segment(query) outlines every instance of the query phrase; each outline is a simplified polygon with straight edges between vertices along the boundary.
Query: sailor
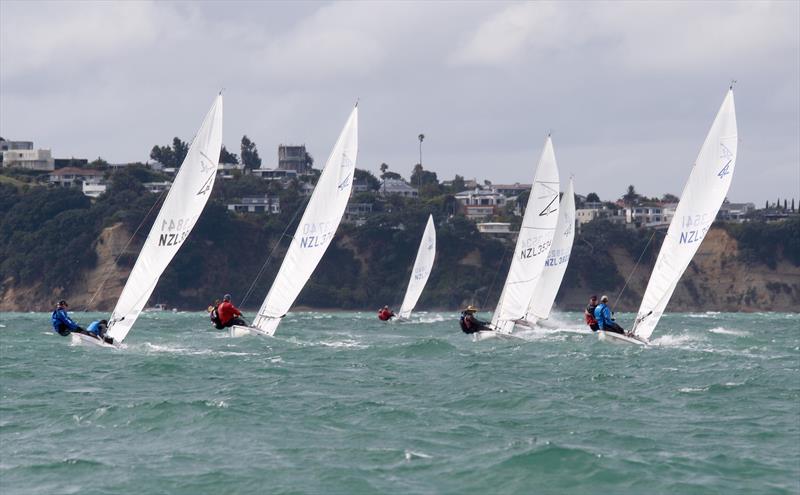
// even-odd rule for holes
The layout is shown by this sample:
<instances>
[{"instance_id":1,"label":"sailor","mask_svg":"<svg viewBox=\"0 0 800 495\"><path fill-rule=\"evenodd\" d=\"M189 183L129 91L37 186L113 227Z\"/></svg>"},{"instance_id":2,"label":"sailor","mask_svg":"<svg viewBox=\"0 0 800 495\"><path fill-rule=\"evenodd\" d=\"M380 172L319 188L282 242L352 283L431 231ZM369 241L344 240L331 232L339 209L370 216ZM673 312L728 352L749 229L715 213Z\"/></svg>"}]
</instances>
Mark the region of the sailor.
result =
<instances>
[{"instance_id":1,"label":"sailor","mask_svg":"<svg viewBox=\"0 0 800 495\"><path fill-rule=\"evenodd\" d=\"M53 326L53 331L62 336L68 336L71 332L86 333L86 331L82 328L69 317L67 311L69 304L64 300L60 300L56 308L51 315L51 322Z\"/></svg>"},{"instance_id":2,"label":"sailor","mask_svg":"<svg viewBox=\"0 0 800 495\"><path fill-rule=\"evenodd\" d=\"M477 308L470 304L461 314L460 319L460 325L463 332L467 334L475 333L481 330L489 330L488 323L477 319L475 315Z\"/></svg>"},{"instance_id":3,"label":"sailor","mask_svg":"<svg viewBox=\"0 0 800 495\"><path fill-rule=\"evenodd\" d=\"M604 294L601 298L601 304L596 307L594 311L594 315L600 329L609 332L617 333L625 335L624 329L617 324L612 317L610 309L607 304L608 302L608 297Z\"/></svg>"},{"instance_id":4,"label":"sailor","mask_svg":"<svg viewBox=\"0 0 800 495\"><path fill-rule=\"evenodd\" d=\"M207 311L209 312L209 316L210 320L216 329L223 329L224 327L221 322L219 315L218 308L220 304L220 300L216 299L213 304L208 307Z\"/></svg>"},{"instance_id":5,"label":"sailor","mask_svg":"<svg viewBox=\"0 0 800 495\"><path fill-rule=\"evenodd\" d=\"M90 323L86 330L87 334L91 335L98 339L110 344L113 344L113 338L106 336L108 325L108 321L104 319L98 321L94 321Z\"/></svg>"},{"instance_id":6,"label":"sailor","mask_svg":"<svg viewBox=\"0 0 800 495\"><path fill-rule=\"evenodd\" d=\"M387 321L391 319L391 318L395 316L395 312L391 311L387 304L383 308L378 311L378 318L382 321Z\"/></svg>"},{"instance_id":7,"label":"sailor","mask_svg":"<svg viewBox=\"0 0 800 495\"><path fill-rule=\"evenodd\" d=\"M589 302L585 309L584 313L584 317L586 324L590 327L592 331L597 331L599 328L598 322L594 315L595 310L598 305L597 297L596 295L592 295L589 300Z\"/></svg>"},{"instance_id":8,"label":"sailor","mask_svg":"<svg viewBox=\"0 0 800 495\"><path fill-rule=\"evenodd\" d=\"M240 310L231 303L231 294L225 294L223 298L223 302L217 306L217 311L219 320L221 323L222 327L230 327L234 325L246 325L246 322L242 319Z\"/></svg>"}]
</instances>

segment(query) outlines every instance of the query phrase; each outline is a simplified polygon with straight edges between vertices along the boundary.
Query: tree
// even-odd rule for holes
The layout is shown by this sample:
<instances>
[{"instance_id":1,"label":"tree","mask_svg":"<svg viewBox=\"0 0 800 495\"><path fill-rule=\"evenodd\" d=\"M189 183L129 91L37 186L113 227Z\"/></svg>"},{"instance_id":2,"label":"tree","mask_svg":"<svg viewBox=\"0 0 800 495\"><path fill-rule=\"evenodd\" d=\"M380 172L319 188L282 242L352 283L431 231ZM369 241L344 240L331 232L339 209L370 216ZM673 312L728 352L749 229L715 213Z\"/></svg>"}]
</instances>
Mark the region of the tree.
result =
<instances>
[{"instance_id":1,"label":"tree","mask_svg":"<svg viewBox=\"0 0 800 495\"><path fill-rule=\"evenodd\" d=\"M239 164L239 159L237 155L229 152L223 144L221 150L219 160L220 163L235 164Z\"/></svg>"},{"instance_id":2,"label":"tree","mask_svg":"<svg viewBox=\"0 0 800 495\"><path fill-rule=\"evenodd\" d=\"M637 194L633 185L628 185L627 193L622 196L623 200L627 205L635 204L638 199L639 199L639 195Z\"/></svg>"},{"instance_id":3,"label":"tree","mask_svg":"<svg viewBox=\"0 0 800 495\"><path fill-rule=\"evenodd\" d=\"M438 185L438 181L437 174L434 172L424 170L421 164L416 164L413 169L410 179L411 184L420 187L430 184Z\"/></svg>"},{"instance_id":4,"label":"tree","mask_svg":"<svg viewBox=\"0 0 800 495\"><path fill-rule=\"evenodd\" d=\"M354 180L361 182L366 182L369 190L376 191L380 188L380 182L373 174L366 170L356 168L354 174Z\"/></svg>"},{"instance_id":5,"label":"tree","mask_svg":"<svg viewBox=\"0 0 800 495\"><path fill-rule=\"evenodd\" d=\"M791 211L794 212L795 210L795 200L793 197L791 205Z\"/></svg>"},{"instance_id":6,"label":"tree","mask_svg":"<svg viewBox=\"0 0 800 495\"><path fill-rule=\"evenodd\" d=\"M456 174L452 183L451 189L453 193L463 192L466 188L465 184L464 177Z\"/></svg>"},{"instance_id":7,"label":"tree","mask_svg":"<svg viewBox=\"0 0 800 495\"><path fill-rule=\"evenodd\" d=\"M160 163L166 167L171 167L175 168L179 167L185 158L189 148L188 144L184 142L177 137L174 136L172 146L160 146L156 145L151 149L150 158Z\"/></svg>"},{"instance_id":8,"label":"tree","mask_svg":"<svg viewBox=\"0 0 800 495\"><path fill-rule=\"evenodd\" d=\"M256 169L261 167L261 161L255 143L250 140L245 134L241 141L241 159L244 166L249 169Z\"/></svg>"},{"instance_id":9,"label":"tree","mask_svg":"<svg viewBox=\"0 0 800 495\"><path fill-rule=\"evenodd\" d=\"M673 194L667 193L666 194L665 193L661 199L662 203L675 203L679 202L679 198Z\"/></svg>"},{"instance_id":10,"label":"tree","mask_svg":"<svg viewBox=\"0 0 800 495\"><path fill-rule=\"evenodd\" d=\"M386 173L389 167L387 163L386 165L385 161L383 164L382 162L379 168L381 172L381 178L385 178L384 176Z\"/></svg>"},{"instance_id":11,"label":"tree","mask_svg":"<svg viewBox=\"0 0 800 495\"><path fill-rule=\"evenodd\" d=\"M586 197L586 202L595 202L599 203L601 201L597 193L593 192L590 192Z\"/></svg>"}]
</instances>

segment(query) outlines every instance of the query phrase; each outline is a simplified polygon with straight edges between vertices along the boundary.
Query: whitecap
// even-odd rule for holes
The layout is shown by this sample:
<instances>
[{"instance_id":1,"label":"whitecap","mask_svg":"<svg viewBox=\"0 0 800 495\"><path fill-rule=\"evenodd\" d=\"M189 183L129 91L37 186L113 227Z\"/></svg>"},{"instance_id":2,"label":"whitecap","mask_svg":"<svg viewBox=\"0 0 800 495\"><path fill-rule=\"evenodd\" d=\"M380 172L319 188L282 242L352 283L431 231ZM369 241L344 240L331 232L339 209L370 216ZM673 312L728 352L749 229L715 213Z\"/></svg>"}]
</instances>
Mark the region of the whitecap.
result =
<instances>
[{"instance_id":1,"label":"whitecap","mask_svg":"<svg viewBox=\"0 0 800 495\"><path fill-rule=\"evenodd\" d=\"M741 336L745 336L749 335L749 332L737 330L733 330L727 329L723 327L716 327L708 330L711 333L728 335Z\"/></svg>"},{"instance_id":2,"label":"whitecap","mask_svg":"<svg viewBox=\"0 0 800 495\"><path fill-rule=\"evenodd\" d=\"M405 449L404 456L407 461L413 460L411 459L416 458L429 459L433 456L426 454L409 450Z\"/></svg>"},{"instance_id":3,"label":"whitecap","mask_svg":"<svg viewBox=\"0 0 800 495\"><path fill-rule=\"evenodd\" d=\"M691 393L704 392L708 391L708 387L686 387L679 389L679 392L684 393Z\"/></svg>"}]
</instances>

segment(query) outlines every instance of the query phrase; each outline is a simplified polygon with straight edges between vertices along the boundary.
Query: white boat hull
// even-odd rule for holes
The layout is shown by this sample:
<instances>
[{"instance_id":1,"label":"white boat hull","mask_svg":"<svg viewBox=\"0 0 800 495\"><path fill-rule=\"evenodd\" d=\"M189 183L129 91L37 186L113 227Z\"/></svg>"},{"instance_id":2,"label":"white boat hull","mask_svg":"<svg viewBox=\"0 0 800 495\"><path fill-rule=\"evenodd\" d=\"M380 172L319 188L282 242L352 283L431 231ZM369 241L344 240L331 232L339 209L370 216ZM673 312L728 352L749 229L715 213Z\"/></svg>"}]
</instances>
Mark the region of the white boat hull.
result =
<instances>
[{"instance_id":1,"label":"white boat hull","mask_svg":"<svg viewBox=\"0 0 800 495\"><path fill-rule=\"evenodd\" d=\"M482 330L471 334L474 342L492 339L510 340L515 339L519 338L509 333L504 333L491 330Z\"/></svg>"},{"instance_id":2,"label":"white boat hull","mask_svg":"<svg viewBox=\"0 0 800 495\"><path fill-rule=\"evenodd\" d=\"M229 328L229 337L235 338L240 337L251 335L257 335L270 337L273 335L268 332L262 330L258 328L246 326L235 325L230 327Z\"/></svg>"},{"instance_id":3,"label":"white boat hull","mask_svg":"<svg viewBox=\"0 0 800 495\"><path fill-rule=\"evenodd\" d=\"M77 344L86 344L93 345L98 347L102 347L114 349L118 349L118 347L91 336L85 334L77 333L70 333L72 343Z\"/></svg>"},{"instance_id":4,"label":"white boat hull","mask_svg":"<svg viewBox=\"0 0 800 495\"><path fill-rule=\"evenodd\" d=\"M648 342L634 337L612 332L607 332L602 330L598 330L597 332L599 340L607 342L616 343L624 343L637 345L642 346L648 346Z\"/></svg>"}]
</instances>

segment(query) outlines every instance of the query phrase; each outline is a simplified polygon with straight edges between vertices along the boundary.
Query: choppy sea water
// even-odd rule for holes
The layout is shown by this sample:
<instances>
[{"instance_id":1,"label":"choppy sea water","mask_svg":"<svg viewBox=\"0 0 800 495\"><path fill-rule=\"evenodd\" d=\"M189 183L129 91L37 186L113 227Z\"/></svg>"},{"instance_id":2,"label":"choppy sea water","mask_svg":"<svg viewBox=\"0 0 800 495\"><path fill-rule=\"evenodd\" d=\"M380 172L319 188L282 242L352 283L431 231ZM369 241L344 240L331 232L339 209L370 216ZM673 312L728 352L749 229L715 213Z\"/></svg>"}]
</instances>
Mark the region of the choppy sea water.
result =
<instances>
[{"instance_id":1,"label":"choppy sea water","mask_svg":"<svg viewBox=\"0 0 800 495\"><path fill-rule=\"evenodd\" d=\"M149 313L141 317L119 352L77 345L49 331L49 314L0 314L0 490L1 494L280 493L370 494L543 493L699 493L800 493L800 326L794 314L688 314L664 316L654 335L656 346L647 349L601 342L581 333L580 314L556 314L554 328L523 332L521 340L473 342L458 330L455 313L417 314L411 324L381 323L371 313L289 314L274 338L248 337L233 339L207 327L205 313ZM83 324L103 315L78 313L74 315Z\"/></svg>"}]
</instances>

